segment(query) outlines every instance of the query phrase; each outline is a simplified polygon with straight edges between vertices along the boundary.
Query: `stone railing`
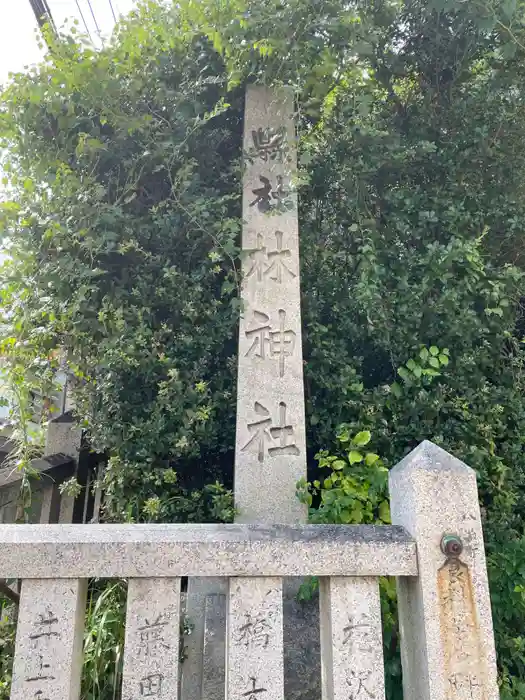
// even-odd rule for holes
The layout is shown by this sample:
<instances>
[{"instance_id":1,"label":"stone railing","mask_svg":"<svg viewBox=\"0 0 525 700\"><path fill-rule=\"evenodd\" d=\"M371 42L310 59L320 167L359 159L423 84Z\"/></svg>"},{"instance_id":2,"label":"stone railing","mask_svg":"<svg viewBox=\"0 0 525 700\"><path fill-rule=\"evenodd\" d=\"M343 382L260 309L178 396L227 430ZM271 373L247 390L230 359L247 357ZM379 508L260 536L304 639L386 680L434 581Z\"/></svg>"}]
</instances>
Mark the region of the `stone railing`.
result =
<instances>
[{"instance_id":1,"label":"stone railing","mask_svg":"<svg viewBox=\"0 0 525 700\"><path fill-rule=\"evenodd\" d=\"M176 700L179 684L180 589L182 576L226 577L230 580L227 599L226 698L230 700L284 700L282 579L291 576L318 576L320 580L322 700L384 700L384 681L379 576L395 576L398 580L405 700L494 700L498 697L492 627L475 474L466 466L430 443L423 443L391 472L391 498L393 526L147 525L0 525L0 577L22 579L11 700L79 700L86 583L91 577L128 579L122 700L149 698Z\"/></svg>"}]
</instances>

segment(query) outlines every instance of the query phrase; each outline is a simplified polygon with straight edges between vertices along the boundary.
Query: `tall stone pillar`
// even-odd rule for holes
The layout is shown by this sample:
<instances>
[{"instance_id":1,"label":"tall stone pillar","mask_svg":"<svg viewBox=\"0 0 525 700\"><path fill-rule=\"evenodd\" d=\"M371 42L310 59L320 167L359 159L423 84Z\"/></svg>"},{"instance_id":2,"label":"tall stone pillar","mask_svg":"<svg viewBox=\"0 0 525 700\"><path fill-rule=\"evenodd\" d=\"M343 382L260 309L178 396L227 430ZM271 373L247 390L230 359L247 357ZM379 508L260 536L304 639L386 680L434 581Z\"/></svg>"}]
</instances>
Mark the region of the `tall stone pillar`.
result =
<instances>
[{"instance_id":1,"label":"tall stone pillar","mask_svg":"<svg viewBox=\"0 0 525 700\"><path fill-rule=\"evenodd\" d=\"M307 508L297 500L296 482L306 476L305 416L301 325L299 243L297 196L293 185L297 162L293 91L285 88L278 89L250 86L246 94L244 135L243 224L243 309L240 323L236 451L234 492L239 523L301 523L307 520ZM318 607L314 604L303 606L295 600L300 580L285 580L283 588L284 604L283 627L285 656L284 675L284 694L287 700L296 700L320 697L320 677Z\"/></svg>"},{"instance_id":2,"label":"tall stone pillar","mask_svg":"<svg viewBox=\"0 0 525 700\"><path fill-rule=\"evenodd\" d=\"M306 511L295 495L297 481L306 475L305 423L300 299L299 246L297 199L292 183L296 168L296 156L293 91L252 86L247 90L245 110L243 202L243 310L240 323L235 476L235 503L239 513L239 522L293 523L306 522Z\"/></svg>"},{"instance_id":3,"label":"tall stone pillar","mask_svg":"<svg viewBox=\"0 0 525 700\"><path fill-rule=\"evenodd\" d=\"M293 94L292 89L249 86L246 95L244 131L243 228L242 240L243 260L242 312L240 323L236 450L234 494L239 523L301 523L307 520L307 509L296 498L296 482L306 476L305 421L301 328L298 213L293 181L297 165ZM317 605L302 606L295 601L299 581L285 581L283 586L285 667L284 693L287 700L320 696L319 626ZM204 692L202 681L202 660L205 600L216 593L215 600L228 600L225 581L191 579L188 590L187 613L196 626L188 641L188 657L183 666L183 700L220 700L224 697L223 668L216 668L220 681L212 695ZM215 643L224 644L215 632ZM276 680L259 678L261 682L270 683Z\"/></svg>"}]
</instances>

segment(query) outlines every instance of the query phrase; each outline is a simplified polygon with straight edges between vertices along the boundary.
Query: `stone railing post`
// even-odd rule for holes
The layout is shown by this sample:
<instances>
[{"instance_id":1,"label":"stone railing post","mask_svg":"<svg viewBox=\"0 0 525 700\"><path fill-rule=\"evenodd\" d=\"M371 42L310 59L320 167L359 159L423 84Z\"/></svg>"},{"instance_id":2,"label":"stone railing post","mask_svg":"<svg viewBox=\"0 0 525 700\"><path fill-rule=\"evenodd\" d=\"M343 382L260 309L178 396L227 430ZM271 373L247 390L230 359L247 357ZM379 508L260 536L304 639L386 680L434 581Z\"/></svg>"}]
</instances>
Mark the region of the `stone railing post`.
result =
<instances>
[{"instance_id":1,"label":"stone railing post","mask_svg":"<svg viewBox=\"0 0 525 700\"><path fill-rule=\"evenodd\" d=\"M44 457L55 454L65 454L76 461L75 476L77 472L81 445L82 429L75 425L71 411L52 419L49 423L47 431ZM66 494L60 495L58 483L52 482L44 487L40 519L41 523L55 522L58 517L58 523L72 523L75 498Z\"/></svg>"},{"instance_id":2,"label":"stone railing post","mask_svg":"<svg viewBox=\"0 0 525 700\"><path fill-rule=\"evenodd\" d=\"M385 700L385 690L380 598L378 577L324 577L320 579L320 613L321 648L322 700L348 700L352 698L356 700Z\"/></svg>"},{"instance_id":3,"label":"stone railing post","mask_svg":"<svg viewBox=\"0 0 525 700\"><path fill-rule=\"evenodd\" d=\"M177 700L178 696L180 615L180 578L152 578L130 579L128 585L122 692L122 699L153 697L159 700Z\"/></svg>"},{"instance_id":4,"label":"stone railing post","mask_svg":"<svg viewBox=\"0 0 525 700\"><path fill-rule=\"evenodd\" d=\"M10 700L47 700L79 700L82 666L82 650L87 584L87 579L25 579L22 584L16 638L16 644Z\"/></svg>"},{"instance_id":5,"label":"stone railing post","mask_svg":"<svg viewBox=\"0 0 525 700\"><path fill-rule=\"evenodd\" d=\"M392 523L404 526L417 542L419 577L398 578L398 590L405 700L495 700L499 698L496 674L496 659L483 539L475 471L431 442L425 441L400 462L390 473Z\"/></svg>"}]
</instances>

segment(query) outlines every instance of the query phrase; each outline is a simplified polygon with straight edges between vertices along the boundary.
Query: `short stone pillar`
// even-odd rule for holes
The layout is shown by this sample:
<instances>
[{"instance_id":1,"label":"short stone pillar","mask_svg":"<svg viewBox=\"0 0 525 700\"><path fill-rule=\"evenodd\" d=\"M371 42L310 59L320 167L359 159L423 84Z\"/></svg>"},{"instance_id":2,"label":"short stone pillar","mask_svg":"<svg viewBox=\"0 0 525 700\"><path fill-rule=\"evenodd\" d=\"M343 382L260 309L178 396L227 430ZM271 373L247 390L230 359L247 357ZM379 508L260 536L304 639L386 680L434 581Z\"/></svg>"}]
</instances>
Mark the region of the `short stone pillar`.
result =
<instances>
[{"instance_id":1,"label":"short stone pillar","mask_svg":"<svg viewBox=\"0 0 525 700\"><path fill-rule=\"evenodd\" d=\"M10 699L16 700L78 700L80 694L83 636L87 587L87 580L67 579L23 579L16 637L16 646Z\"/></svg>"},{"instance_id":2,"label":"short stone pillar","mask_svg":"<svg viewBox=\"0 0 525 700\"><path fill-rule=\"evenodd\" d=\"M404 526L417 542L419 576L398 579L398 590L405 700L498 700L496 659L483 538L475 472L462 462L431 442L425 441L400 462L390 473L392 523Z\"/></svg>"},{"instance_id":3,"label":"short stone pillar","mask_svg":"<svg viewBox=\"0 0 525 700\"><path fill-rule=\"evenodd\" d=\"M145 578L128 580L128 589L122 691L122 696L124 700L146 697L153 697L159 700L177 700L178 694L180 615L180 578Z\"/></svg>"},{"instance_id":4,"label":"short stone pillar","mask_svg":"<svg viewBox=\"0 0 525 700\"><path fill-rule=\"evenodd\" d=\"M227 668L227 700L237 700L238 698L255 699L260 695L266 700L284 700L283 600L282 579L269 577L251 578L238 577L230 580L228 607L227 630L228 663Z\"/></svg>"},{"instance_id":5,"label":"short stone pillar","mask_svg":"<svg viewBox=\"0 0 525 700\"><path fill-rule=\"evenodd\" d=\"M322 692L322 700L348 700L353 697L357 700L385 700L384 664L383 655L381 610L378 577L323 577L320 579Z\"/></svg>"},{"instance_id":6,"label":"short stone pillar","mask_svg":"<svg viewBox=\"0 0 525 700\"><path fill-rule=\"evenodd\" d=\"M67 412L51 420L48 425L44 455L63 454L73 458L78 463L80 453L82 436L82 429L77 426L71 412ZM73 522L74 497L66 494L60 494L58 483L53 482L44 486L40 522L44 523L56 522L69 524Z\"/></svg>"}]
</instances>

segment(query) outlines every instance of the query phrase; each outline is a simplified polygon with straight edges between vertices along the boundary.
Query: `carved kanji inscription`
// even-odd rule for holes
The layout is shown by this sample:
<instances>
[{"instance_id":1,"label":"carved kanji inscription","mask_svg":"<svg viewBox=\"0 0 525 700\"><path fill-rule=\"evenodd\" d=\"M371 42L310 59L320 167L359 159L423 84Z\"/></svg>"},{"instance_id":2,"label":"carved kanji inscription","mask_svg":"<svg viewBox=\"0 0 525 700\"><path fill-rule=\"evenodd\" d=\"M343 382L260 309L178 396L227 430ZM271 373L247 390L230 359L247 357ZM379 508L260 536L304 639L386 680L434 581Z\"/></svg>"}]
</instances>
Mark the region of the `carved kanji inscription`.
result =
<instances>
[{"instance_id":1,"label":"carved kanji inscription","mask_svg":"<svg viewBox=\"0 0 525 700\"><path fill-rule=\"evenodd\" d=\"M287 423L287 408L286 403L280 402L278 410L279 416L279 423L274 425L270 411L260 402L255 402L254 411L259 418L252 422L248 422L247 427L251 437L242 448L242 451L257 448L258 462L263 462L267 452L270 456L287 455L299 456L300 452L294 441L294 426Z\"/></svg>"},{"instance_id":2,"label":"carved kanji inscription","mask_svg":"<svg viewBox=\"0 0 525 700\"><path fill-rule=\"evenodd\" d=\"M291 357L294 353L296 338L296 333L287 327L285 310L280 309L278 313L279 320L277 326L271 324L269 315L259 311L254 311L252 324L245 332L246 337L251 343L245 355L246 357L255 356L264 359L268 357L279 360L279 376L283 377L285 373L285 366L286 358Z\"/></svg>"},{"instance_id":3,"label":"carved kanji inscription","mask_svg":"<svg viewBox=\"0 0 525 700\"><path fill-rule=\"evenodd\" d=\"M263 174L258 177L262 184L259 188L252 189L252 193L255 197L249 206L254 207L256 206L259 211L263 213L269 213L274 211L283 213L289 210L293 209L294 205L291 196L291 192L284 184L284 177L281 175L276 175L272 181Z\"/></svg>"},{"instance_id":4,"label":"carved kanji inscription","mask_svg":"<svg viewBox=\"0 0 525 700\"><path fill-rule=\"evenodd\" d=\"M438 588L440 599L441 623L447 682L447 700L485 700L483 690L485 671L485 661L480 639L471 576L468 567L456 557L450 557L438 572Z\"/></svg>"},{"instance_id":5,"label":"carved kanji inscription","mask_svg":"<svg viewBox=\"0 0 525 700\"><path fill-rule=\"evenodd\" d=\"M257 234L257 247L248 251L249 267L246 273L246 279L254 278L258 283L262 283L267 278L281 284L288 279L292 279L296 277L296 273L293 271L291 262L292 252L289 248L285 248L283 244L284 232L277 230L274 234L276 240L275 247L271 251L265 246L263 235Z\"/></svg>"},{"instance_id":6,"label":"carved kanji inscription","mask_svg":"<svg viewBox=\"0 0 525 700\"><path fill-rule=\"evenodd\" d=\"M271 127L263 128L259 127L256 129L252 129L251 134L252 145L245 151L244 156L247 162L252 164L259 159L265 163L273 161L281 163L285 160L288 150L286 139L286 130L283 126L276 129Z\"/></svg>"}]
</instances>

